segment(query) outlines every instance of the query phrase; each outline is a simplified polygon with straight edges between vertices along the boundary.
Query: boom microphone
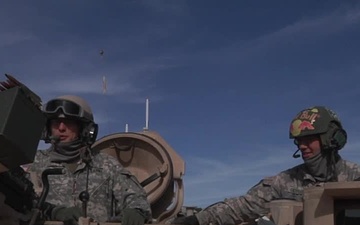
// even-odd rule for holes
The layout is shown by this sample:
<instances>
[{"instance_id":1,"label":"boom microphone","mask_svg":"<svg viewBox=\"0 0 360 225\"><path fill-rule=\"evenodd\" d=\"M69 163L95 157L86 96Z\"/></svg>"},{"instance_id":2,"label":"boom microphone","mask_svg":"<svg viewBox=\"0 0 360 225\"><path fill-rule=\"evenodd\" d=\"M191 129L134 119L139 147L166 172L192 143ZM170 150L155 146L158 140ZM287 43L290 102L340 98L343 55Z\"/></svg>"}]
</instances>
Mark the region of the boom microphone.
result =
<instances>
[{"instance_id":1,"label":"boom microphone","mask_svg":"<svg viewBox=\"0 0 360 225\"><path fill-rule=\"evenodd\" d=\"M297 149L292 156L294 157L292 158L298 158L302 155L298 153L300 150L301 149Z\"/></svg>"},{"instance_id":2,"label":"boom microphone","mask_svg":"<svg viewBox=\"0 0 360 225\"><path fill-rule=\"evenodd\" d=\"M58 136L50 136L49 138L51 141L51 143L55 144L59 142L60 141L60 137Z\"/></svg>"}]
</instances>

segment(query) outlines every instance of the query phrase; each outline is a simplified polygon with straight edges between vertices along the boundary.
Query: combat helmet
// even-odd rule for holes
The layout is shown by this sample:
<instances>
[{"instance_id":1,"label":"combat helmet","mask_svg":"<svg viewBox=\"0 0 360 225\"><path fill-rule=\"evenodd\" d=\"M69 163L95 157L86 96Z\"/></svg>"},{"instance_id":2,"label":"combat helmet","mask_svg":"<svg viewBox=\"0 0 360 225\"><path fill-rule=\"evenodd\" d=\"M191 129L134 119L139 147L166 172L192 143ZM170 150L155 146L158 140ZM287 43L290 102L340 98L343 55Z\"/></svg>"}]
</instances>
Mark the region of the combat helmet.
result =
<instances>
[{"instance_id":1,"label":"combat helmet","mask_svg":"<svg viewBox=\"0 0 360 225\"><path fill-rule=\"evenodd\" d=\"M43 106L43 111L46 115L49 121L55 118L67 118L71 119L78 120L82 126L80 137L82 139L90 145L95 142L97 136L98 130L98 125L94 121L94 117L91 108L86 100L78 96L72 95L63 95L50 100ZM43 138L47 143L51 141L48 130L48 125L47 125L43 134Z\"/></svg>"},{"instance_id":2,"label":"combat helmet","mask_svg":"<svg viewBox=\"0 0 360 225\"><path fill-rule=\"evenodd\" d=\"M335 112L330 109L323 106L315 106L313 107L307 108L299 112L291 122L290 126L289 135L290 139L294 139L295 144L297 145L296 138L301 137L313 135L319 135L321 142L321 147L323 150L330 149L334 150L338 150L342 149L345 145L347 141L347 134L343 127L341 122Z\"/></svg>"}]
</instances>

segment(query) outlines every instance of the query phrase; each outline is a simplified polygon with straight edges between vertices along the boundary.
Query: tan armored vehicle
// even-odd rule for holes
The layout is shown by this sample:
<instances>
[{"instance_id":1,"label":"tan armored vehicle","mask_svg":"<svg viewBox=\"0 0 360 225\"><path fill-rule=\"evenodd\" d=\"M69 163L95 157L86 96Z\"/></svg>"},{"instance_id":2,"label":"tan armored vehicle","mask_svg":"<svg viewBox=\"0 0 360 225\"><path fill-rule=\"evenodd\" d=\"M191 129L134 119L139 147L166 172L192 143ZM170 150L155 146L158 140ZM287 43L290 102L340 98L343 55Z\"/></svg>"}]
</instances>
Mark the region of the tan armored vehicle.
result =
<instances>
[{"instance_id":1,"label":"tan armored vehicle","mask_svg":"<svg viewBox=\"0 0 360 225\"><path fill-rule=\"evenodd\" d=\"M360 224L360 182L356 181L351 182L340 182L326 183L320 187L312 187L304 190L304 198L303 202L297 202L289 200L280 200L274 201L269 204L271 211L271 219L278 225L347 225Z\"/></svg>"}]
</instances>

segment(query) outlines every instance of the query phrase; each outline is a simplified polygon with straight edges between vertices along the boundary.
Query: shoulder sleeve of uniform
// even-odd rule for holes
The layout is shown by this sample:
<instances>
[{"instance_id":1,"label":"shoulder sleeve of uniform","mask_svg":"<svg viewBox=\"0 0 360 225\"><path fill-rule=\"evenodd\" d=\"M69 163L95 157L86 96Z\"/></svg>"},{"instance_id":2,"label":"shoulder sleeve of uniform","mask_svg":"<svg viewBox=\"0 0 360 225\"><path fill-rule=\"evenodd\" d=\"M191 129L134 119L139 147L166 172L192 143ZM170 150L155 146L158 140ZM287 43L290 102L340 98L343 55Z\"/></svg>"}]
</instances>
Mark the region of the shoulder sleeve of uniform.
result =
<instances>
[{"instance_id":1,"label":"shoulder sleeve of uniform","mask_svg":"<svg viewBox=\"0 0 360 225\"><path fill-rule=\"evenodd\" d=\"M110 155L106 153L98 153L93 159L93 160L97 167L98 166L102 168L103 168L103 170L108 172L111 173L119 173L119 169L120 170L123 168L119 161L117 159Z\"/></svg>"},{"instance_id":2,"label":"shoulder sleeve of uniform","mask_svg":"<svg viewBox=\"0 0 360 225\"><path fill-rule=\"evenodd\" d=\"M99 156L98 160L101 165L103 165L105 164L112 168L111 170L115 172L115 173L119 175L120 174L129 177L134 177L130 171L123 167L119 161L117 159L110 155L106 153L100 153ZM138 180L135 177L136 181Z\"/></svg>"},{"instance_id":3,"label":"shoulder sleeve of uniform","mask_svg":"<svg viewBox=\"0 0 360 225\"><path fill-rule=\"evenodd\" d=\"M337 164L336 169L337 167L338 179L340 181L347 181L360 180L360 166L357 164L356 163L345 160L342 160Z\"/></svg>"},{"instance_id":4,"label":"shoulder sleeve of uniform","mask_svg":"<svg viewBox=\"0 0 360 225\"><path fill-rule=\"evenodd\" d=\"M270 177L265 177L263 180L263 185L268 186L269 186L273 185L276 178L276 176L272 176Z\"/></svg>"},{"instance_id":5,"label":"shoulder sleeve of uniform","mask_svg":"<svg viewBox=\"0 0 360 225\"><path fill-rule=\"evenodd\" d=\"M270 177L266 177L261 180L255 185L249 189L248 193L257 188L260 188L265 186L269 187L273 186L274 183L277 177L278 176L268 176Z\"/></svg>"},{"instance_id":6,"label":"shoulder sleeve of uniform","mask_svg":"<svg viewBox=\"0 0 360 225\"><path fill-rule=\"evenodd\" d=\"M49 151L47 150L37 150L36 155L35 153L34 161L32 163L28 164L28 170L32 170L33 171L38 170L42 171L46 166L49 162L49 158L48 160L49 155Z\"/></svg>"},{"instance_id":7,"label":"shoulder sleeve of uniform","mask_svg":"<svg viewBox=\"0 0 360 225\"><path fill-rule=\"evenodd\" d=\"M269 213L269 209L267 208L266 203L270 202L278 194L274 187L278 178L278 174L277 176L266 177L259 181L258 183L248 190L246 194L238 197L229 198L208 207L198 214L197 213L197 217L201 224L210 224L208 223L217 224L240 224L243 222L249 222L253 220Z\"/></svg>"},{"instance_id":8,"label":"shoulder sleeve of uniform","mask_svg":"<svg viewBox=\"0 0 360 225\"><path fill-rule=\"evenodd\" d=\"M138 180L130 171L125 168L113 157L105 153L100 153L99 160L103 161L102 163L104 171L106 169L108 173L112 174L113 190L114 196L118 203L118 208L122 211L126 208L132 208L140 210L149 220L151 217L151 212L150 205L147 199L147 195L144 189L140 184Z\"/></svg>"}]
</instances>

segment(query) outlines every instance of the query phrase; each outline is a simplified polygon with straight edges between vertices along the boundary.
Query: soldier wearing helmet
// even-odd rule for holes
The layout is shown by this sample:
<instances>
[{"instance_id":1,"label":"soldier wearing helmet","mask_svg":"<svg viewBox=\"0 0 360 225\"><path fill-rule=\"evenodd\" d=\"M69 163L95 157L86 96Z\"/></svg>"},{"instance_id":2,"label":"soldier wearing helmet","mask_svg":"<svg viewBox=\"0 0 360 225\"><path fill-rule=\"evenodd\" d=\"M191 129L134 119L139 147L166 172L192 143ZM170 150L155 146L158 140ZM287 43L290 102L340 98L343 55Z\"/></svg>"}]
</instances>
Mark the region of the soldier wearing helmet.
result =
<instances>
[{"instance_id":1,"label":"soldier wearing helmet","mask_svg":"<svg viewBox=\"0 0 360 225\"><path fill-rule=\"evenodd\" d=\"M274 176L265 178L249 190L245 195L229 199L213 204L202 211L194 215L186 217L179 217L172 221L173 224L206 225L210 223L214 225L225 224L239 224L243 222L250 222L260 217L258 224L265 224L260 218L269 214L269 210L266 206L268 202L278 199L291 199L297 201L302 201L303 188L317 185L321 183L335 181L352 181L360 177L360 167L356 164L342 159L338 152L345 146L347 139L347 135L337 115L331 110L322 106L315 106L303 110L297 114L290 124L290 137L294 142L298 149L293 155L294 159L302 156L304 163L281 172ZM300 150L301 154L297 154Z\"/></svg>"},{"instance_id":2,"label":"soldier wearing helmet","mask_svg":"<svg viewBox=\"0 0 360 225\"><path fill-rule=\"evenodd\" d=\"M292 156L296 158L301 156L296 152L300 151L304 161L304 165L309 173L318 181L338 181L337 172L334 166L341 158L337 151L341 150L344 147L347 141L347 133L343 128L341 122L337 116L332 110L320 106L318 107L313 107L302 111L292 120L290 128L289 137L294 140L294 142L298 149Z\"/></svg>"},{"instance_id":3,"label":"soldier wearing helmet","mask_svg":"<svg viewBox=\"0 0 360 225\"><path fill-rule=\"evenodd\" d=\"M89 217L95 221L102 222L113 220L122 221L122 224L142 224L151 219L151 212L146 193L136 178L129 171L122 167L116 159L105 153L91 151L90 146L96 141L98 126L94 121L92 110L86 101L78 96L65 95L50 100L43 106L43 111L47 116L47 123L42 136L46 143L51 143L50 150L39 150L36 155L34 163L30 166L30 174L39 178L43 170L51 166L63 167L66 172L62 175L54 175L49 178L50 189L46 200L49 204L44 208L46 220L71 221L71 224L76 224L79 217ZM41 184L40 178L32 181L35 186Z\"/></svg>"}]
</instances>

